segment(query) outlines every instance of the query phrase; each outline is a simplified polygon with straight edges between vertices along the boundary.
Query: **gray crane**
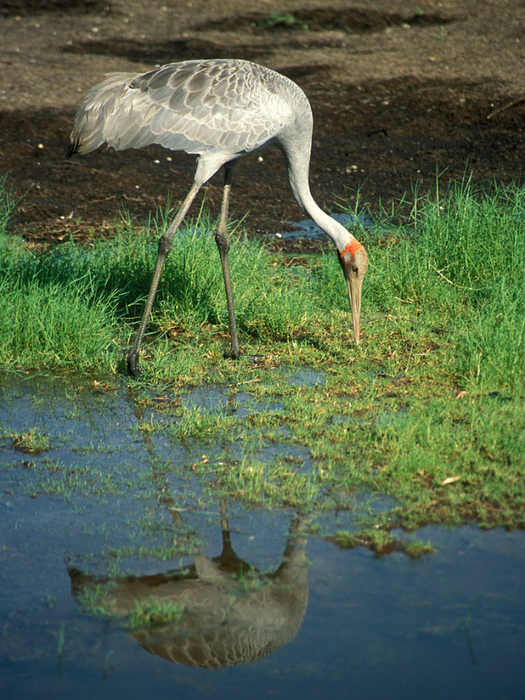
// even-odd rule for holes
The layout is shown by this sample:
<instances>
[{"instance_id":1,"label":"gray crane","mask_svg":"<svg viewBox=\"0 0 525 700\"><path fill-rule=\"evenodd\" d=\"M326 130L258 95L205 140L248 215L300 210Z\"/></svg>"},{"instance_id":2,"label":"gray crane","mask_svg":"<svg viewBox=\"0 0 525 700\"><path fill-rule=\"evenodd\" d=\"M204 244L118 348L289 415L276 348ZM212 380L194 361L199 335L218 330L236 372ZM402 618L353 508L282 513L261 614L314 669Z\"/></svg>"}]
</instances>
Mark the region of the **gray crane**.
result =
<instances>
[{"instance_id":1,"label":"gray crane","mask_svg":"<svg viewBox=\"0 0 525 700\"><path fill-rule=\"evenodd\" d=\"M319 208L311 195L308 178L313 124L311 108L306 95L293 81L270 69L244 60L219 59L215 60L192 60L169 64L143 74L115 73L90 90L75 117L67 159L74 154L90 153L104 143L118 150L159 144L173 151L184 151L198 156L194 181L169 228L159 239L157 260L149 292L135 340L128 354L128 369L134 376L140 373L139 355L141 345L166 258L172 249L173 239L200 188L224 165L225 181L219 222L215 237L222 266L228 308L231 348L226 356L236 359L241 353L236 324L228 256L230 241L227 230L228 207L233 171L238 159L274 143L283 153L291 189L299 205L334 242L346 281L351 308L355 343L359 345L361 294L362 282L368 266L367 252L350 232Z\"/></svg>"}]
</instances>

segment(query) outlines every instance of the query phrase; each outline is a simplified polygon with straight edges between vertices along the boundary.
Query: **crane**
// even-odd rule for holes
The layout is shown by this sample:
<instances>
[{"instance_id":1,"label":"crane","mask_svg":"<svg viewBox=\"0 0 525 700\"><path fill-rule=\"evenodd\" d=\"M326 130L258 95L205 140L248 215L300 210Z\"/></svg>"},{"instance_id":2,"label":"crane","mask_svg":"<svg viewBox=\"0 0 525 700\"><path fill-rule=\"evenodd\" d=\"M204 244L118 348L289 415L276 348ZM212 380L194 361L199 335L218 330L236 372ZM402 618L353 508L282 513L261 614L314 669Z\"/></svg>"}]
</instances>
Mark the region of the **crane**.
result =
<instances>
[{"instance_id":1,"label":"crane","mask_svg":"<svg viewBox=\"0 0 525 700\"><path fill-rule=\"evenodd\" d=\"M350 302L355 344L359 344L362 282L368 266L367 252L351 233L321 209L311 195L308 179L313 125L312 111L307 97L297 84L277 72L245 60L218 59L214 60L191 60L164 65L143 74L115 73L89 91L75 116L67 158L75 154L86 154L105 144L119 150L159 144L173 151L183 151L197 156L197 165L193 183L168 229L159 239L157 259L149 292L135 339L127 357L128 370L135 376L142 371L139 362L140 349L166 258L172 249L174 237L200 188L224 165L224 188L218 227L215 236L222 266L228 310L231 347L226 356L237 359L241 352L236 323L228 255L230 244L227 227L230 192L234 167L240 158L273 144L283 152L292 193L299 205L332 240L335 245L346 282Z\"/></svg>"}]
</instances>

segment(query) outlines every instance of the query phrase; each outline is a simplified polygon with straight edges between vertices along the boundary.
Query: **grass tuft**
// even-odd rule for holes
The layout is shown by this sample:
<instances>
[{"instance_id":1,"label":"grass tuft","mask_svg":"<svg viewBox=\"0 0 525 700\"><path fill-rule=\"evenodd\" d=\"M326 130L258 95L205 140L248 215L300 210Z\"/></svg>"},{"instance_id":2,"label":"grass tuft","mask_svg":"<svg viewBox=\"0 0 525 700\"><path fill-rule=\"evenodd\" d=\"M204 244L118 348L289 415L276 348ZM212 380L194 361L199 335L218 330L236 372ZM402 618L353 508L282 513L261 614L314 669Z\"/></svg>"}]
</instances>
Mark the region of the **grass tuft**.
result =
<instances>
[{"instance_id":1,"label":"grass tuft","mask_svg":"<svg viewBox=\"0 0 525 700\"><path fill-rule=\"evenodd\" d=\"M131 631L145 628L150 628L168 625L176 626L181 621L184 611L184 606L152 597L153 598L137 601L135 607L128 615L126 625Z\"/></svg>"}]
</instances>

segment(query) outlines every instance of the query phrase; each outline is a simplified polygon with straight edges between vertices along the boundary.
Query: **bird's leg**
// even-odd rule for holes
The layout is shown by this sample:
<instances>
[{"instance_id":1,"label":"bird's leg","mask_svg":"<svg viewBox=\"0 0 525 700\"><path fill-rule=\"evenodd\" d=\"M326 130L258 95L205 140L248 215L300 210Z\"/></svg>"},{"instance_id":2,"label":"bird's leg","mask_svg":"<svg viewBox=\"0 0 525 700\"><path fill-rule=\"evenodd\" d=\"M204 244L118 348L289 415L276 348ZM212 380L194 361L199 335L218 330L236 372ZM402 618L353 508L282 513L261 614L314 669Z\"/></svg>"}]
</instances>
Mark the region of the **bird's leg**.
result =
<instances>
[{"instance_id":1,"label":"bird's leg","mask_svg":"<svg viewBox=\"0 0 525 700\"><path fill-rule=\"evenodd\" d=\"M220 256L223 273L228 309L231 344L231 348L229 352L225 353L225 357L236 359L240 358L241 350L239 342L235 315L229 263L228 254L230 246L230 239L227 230L228 209L233 171L236 160L225 164L225 183L219 223L215 238Z\"/></svg>"},{"instance_id":2,"label":"bird's leg","mask_svg":"<svg viewBox=\"0 0 525 700\"><path fill-rule=\"evenodd\" d=\"M200 189L201 183L194 182L188 194L179 209L174 220L168 229L159 239L158 252L155 268L150 288L137 333L133 344L128 354L127 359L128 370L132 375L136 376L142 372L139 362L139 358L140 348L157 291L165 261L172 248L172 241L196 195Z\"/></svg>"}]
</instances>

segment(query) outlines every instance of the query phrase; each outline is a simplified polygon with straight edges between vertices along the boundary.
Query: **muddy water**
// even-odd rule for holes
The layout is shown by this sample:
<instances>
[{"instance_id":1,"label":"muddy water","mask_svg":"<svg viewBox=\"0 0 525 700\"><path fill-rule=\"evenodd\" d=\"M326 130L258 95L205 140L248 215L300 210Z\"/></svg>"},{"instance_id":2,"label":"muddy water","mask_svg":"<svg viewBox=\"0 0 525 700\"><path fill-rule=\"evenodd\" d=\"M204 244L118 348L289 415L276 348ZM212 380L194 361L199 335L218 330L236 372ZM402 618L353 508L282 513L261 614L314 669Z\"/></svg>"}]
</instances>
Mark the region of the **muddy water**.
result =
<instances>
[{"instance_id":1,"label":"muddy water","mask_svg":"<svg viewBox=\"0 0 525 700\"><path fill-rule=\"evenodd\" d=\"M525 682L525 536L523 532L483 531L470 526L451 531L435 526L418 534L437 545L436 553L414 562L398 552L379 559L366 549L341 550L319 538L306 537L308 521L295 512L245 508L240 504L217 503L192 475L191 465L202 458L203 445L177 444L160 430L146 440L137 423L163 419L161 414L137 412L125 388L36 377L25 379L3 379L0 402L0 696L7 698L55 698L65 693L78 698L154 697L251 698L524 698ZM137 600L153 597L161 601L185 601L187 616L177 625L129 631L121 621ZM11 435L36 429L50 441L43 453L16 450ZM123 617L96 616L86 603L89 594L112 574L115 585L97 598L99 607ZM325 516L322 527L351 526L351 514ZM206 408L208 399L202 389L179 400ZM250 410L249 397L242 397L239 410ZM221 403L220 389L208 400ZM266 572L262 580L254 578L257 571Z\"/></svg>"}]
</instances>

